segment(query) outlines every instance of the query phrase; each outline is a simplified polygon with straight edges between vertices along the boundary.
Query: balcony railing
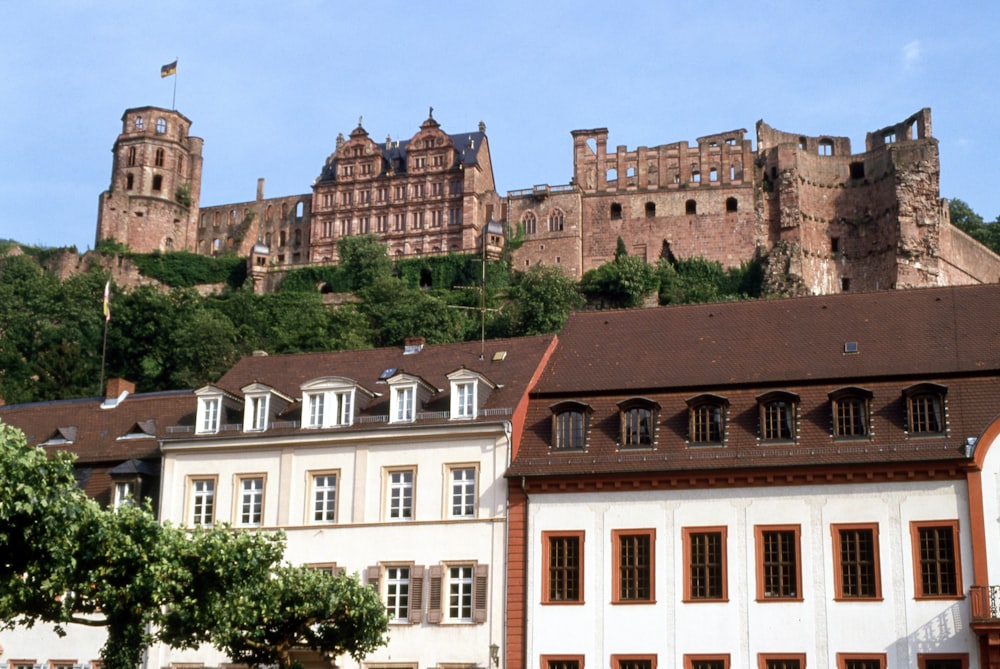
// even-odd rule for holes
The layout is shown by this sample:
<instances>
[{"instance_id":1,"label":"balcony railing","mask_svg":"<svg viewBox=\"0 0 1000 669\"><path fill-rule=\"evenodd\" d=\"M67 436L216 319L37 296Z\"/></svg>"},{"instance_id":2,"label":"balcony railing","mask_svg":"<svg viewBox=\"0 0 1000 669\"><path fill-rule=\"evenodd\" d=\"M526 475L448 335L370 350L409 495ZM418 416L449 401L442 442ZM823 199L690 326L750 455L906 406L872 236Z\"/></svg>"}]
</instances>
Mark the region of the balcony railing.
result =
<instances>
[{"instance_id":1,"label":"balcony railing","mask_svg":"<svg viewBox=\"0 0 1000 669\"><path fill-rule=\"evenodd\" d=\"M973 622L982 622L987 621L1000 622L1000 586L996 585L989 586L974 586L970 587L970 596L971 618Z\"/></svg>"}]
</instances>

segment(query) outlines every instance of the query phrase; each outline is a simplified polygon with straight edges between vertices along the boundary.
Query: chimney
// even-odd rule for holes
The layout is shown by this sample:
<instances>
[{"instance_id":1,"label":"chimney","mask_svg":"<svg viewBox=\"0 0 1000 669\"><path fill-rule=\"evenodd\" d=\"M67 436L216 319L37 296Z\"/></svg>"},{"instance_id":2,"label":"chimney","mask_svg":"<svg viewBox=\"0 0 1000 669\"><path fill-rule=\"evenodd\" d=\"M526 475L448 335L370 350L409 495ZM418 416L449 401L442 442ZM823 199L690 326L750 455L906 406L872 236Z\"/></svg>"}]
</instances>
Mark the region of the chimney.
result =
<instances>
[{"instance_id":1,"label":"chimney","mask_svg":"<svg viewBox=\"0 0 1000 669\"><path fill-rule=\"evenodd\" d=\"M264 198L264 190L265 178L258 178L257 182L256 201L261 202Z\"/></svg>"},{"instance_id":2,"label":"chimney","mask_svg":"<svg viewBox=\"0 0 1000 669\"><path fill-rule=\"evenodd\" d=\"M404 355L412 355L420 352L424 346L426 341L424 337L406 337L404 341Z\"/></svg>"},{"instance_id":3,"label":"chimney","mask_svg":"<svg viewBox=\"0 0 1000 669\"><path fill-rule=\"evenodd\" d=\"M135 391L135 384L124 379L118 378L110 378L107 383L106 394L106 399L111 400L116 399L124 393L133 394Z\"/></svg>"}]
</instances>

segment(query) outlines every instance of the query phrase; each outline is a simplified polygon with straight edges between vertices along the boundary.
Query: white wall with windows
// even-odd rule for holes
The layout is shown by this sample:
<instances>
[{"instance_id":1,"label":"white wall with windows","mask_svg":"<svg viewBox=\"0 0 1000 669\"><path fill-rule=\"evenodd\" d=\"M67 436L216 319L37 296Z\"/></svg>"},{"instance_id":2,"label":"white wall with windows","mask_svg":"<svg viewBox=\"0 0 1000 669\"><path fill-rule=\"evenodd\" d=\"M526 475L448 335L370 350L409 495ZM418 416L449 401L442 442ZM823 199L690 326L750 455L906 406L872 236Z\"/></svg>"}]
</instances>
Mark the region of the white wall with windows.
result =
<instances>
[{"instance_id":1,"label":"white wall with windows","mask_svg":"<svg viewBox=\"0 0 1000 669\"><path fill-rule=\"evenodd\" d=\"M968 587L973 583L968 494L964 479L873 484L841 484L604 493L532 494L529 499L527 664L545 668L549 658L582 657L584 666L615 668L614 656L655 656L654 666L685 666L685 656L728 656L728 667L753 667L762 657L782 654L805 655L807 666L838 667L837 654L885 655L889 666L917 666L917 654L968 654L970 666L978 666L977 638L969 629ZM721 554L696 551L704 537L720 538ZM648 537L648 547L636 560L633 539ZM632 588L637 579L650 587L649 597ZM718 589L707 584L709 574L723 581ZM948 575L948 556L954 560L954 576ZM587 634L566 634L567 629L588 630Z\"/></svg>"}]
</instances>

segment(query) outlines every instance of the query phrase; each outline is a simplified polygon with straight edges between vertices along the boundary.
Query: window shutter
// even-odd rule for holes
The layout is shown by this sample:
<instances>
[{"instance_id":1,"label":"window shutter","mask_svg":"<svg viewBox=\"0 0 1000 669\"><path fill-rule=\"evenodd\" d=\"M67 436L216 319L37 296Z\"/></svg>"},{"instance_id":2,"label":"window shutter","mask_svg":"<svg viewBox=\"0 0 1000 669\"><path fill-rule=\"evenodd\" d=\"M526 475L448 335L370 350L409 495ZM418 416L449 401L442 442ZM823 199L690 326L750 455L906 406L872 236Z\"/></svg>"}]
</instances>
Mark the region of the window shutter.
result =
<instances>
[{"instance_id":1,"label":"window shutter","mask_svg":"<svg viewBox=\"0 0 1000 669\"><path fill-rule=\"evenodd\" d=\"M477 624L485 623L487 619L488 597L488 576L489 566L484 564L477 564L474 571L473 614L473 622Z\"/></svg>"},{"instance_id":2,"label":"window shutter","mask_svg":"<svg viewBox=\"0 0 1000 669\"><path fill-rule=\"evenodd\" d=\"M423 594L424 576L425 568L422 566L411 566L409 622L413 624L421 624L423 617Z\"/></svg>"},{"instance_id":3,"label":"window shutter","mask_svg":"<svg viewBox=\"0 0 1000 669\"><path fill-rule=\"evenodd\" d=\"M427 622L433 624L440 624L442 619L442 587L443 567L437 565L429 567L429 597L427 613Z\"/></svg>"},{"instance_id":4,"label":"window shutter","mask_svg":"<svg viewBox=\"0 0 1000 669\"><path fill-rule=\"evenodd\" d=\"M380 579L381 570L379 565L376 565L367 567L365 576L366 584L369 585L374 586L380 597L381 597Z\"/></svg>"}]
</instances>

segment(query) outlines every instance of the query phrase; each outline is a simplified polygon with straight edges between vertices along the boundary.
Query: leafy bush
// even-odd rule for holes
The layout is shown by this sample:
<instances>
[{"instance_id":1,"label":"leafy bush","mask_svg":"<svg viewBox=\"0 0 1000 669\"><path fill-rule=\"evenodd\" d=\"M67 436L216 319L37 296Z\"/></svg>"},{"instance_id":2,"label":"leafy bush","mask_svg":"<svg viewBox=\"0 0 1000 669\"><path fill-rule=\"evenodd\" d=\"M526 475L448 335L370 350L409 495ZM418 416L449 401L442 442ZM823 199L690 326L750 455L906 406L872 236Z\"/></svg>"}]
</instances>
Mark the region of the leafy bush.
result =
<instances>
[{"instance_id":1,"label":"leafy bush","mask_svg":"<svg viewBox=\"0 0 1000 669\"><path fill-rule=\"evenodd\" d=\"M279 286L279 292L315 292L325 285L324 292L352 292L352 283L351 278L342 266L325 266L323 267L307 267L289 271Z\"/></svg>"},{"instance_id":2,"label":"leafy bush","mask_svg":"<svg viewBox=\"0 0 1000 669\"><path fill-rule=\"evenodd\" d=\"M131 258L136 264L143 275L153 278L168 286L178 288L225 282L232 287L239 287L246 279L246 260L235 255L226 255L218 257L210 257L187 252L173 252L167 253L153 252L146 254L131 254Z\"/></svg>"}]
</instances>

